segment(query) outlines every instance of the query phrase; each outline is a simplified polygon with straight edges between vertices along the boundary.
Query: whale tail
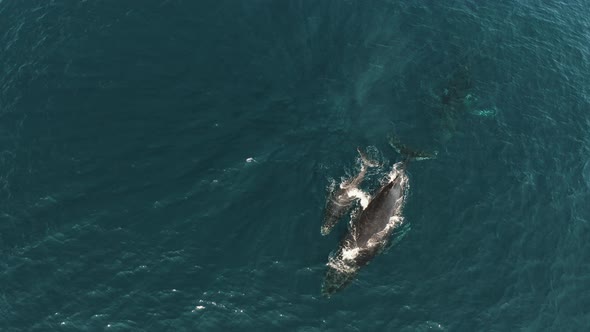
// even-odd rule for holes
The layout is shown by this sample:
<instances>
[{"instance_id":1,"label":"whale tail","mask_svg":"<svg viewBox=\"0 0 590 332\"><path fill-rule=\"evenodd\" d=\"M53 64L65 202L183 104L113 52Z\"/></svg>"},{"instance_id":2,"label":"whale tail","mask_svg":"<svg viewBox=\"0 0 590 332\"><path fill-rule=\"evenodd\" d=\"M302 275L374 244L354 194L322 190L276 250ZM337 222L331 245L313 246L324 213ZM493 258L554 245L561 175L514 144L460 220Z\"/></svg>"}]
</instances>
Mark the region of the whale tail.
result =
<instances>
[{"instance_id":1,"label":"whale tail","mask_svg":"<svg viewBox=\"0 0 590 332\"><path fill-rule=\"evenodd\" d=\"M396 136L390 135L389 138L389 142L390 146L404 158L404 162L413 161L436 159L437 155L438 155L438 151L431 152L427 152L411 148L401 142Z\"/></svg>"}]
</instances>

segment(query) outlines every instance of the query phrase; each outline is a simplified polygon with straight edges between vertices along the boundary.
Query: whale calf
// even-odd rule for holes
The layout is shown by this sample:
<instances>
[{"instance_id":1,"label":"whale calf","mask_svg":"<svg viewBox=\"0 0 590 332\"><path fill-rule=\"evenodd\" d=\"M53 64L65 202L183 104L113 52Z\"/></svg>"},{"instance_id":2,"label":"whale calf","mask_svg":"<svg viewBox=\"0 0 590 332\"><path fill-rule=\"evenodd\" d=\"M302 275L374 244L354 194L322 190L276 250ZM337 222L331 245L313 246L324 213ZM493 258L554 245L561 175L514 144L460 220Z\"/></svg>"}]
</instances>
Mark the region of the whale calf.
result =
<instances>
[{"instance_id":1,"label":"whale calf","mask_svg":"<svg viewBox=\"0 0 590 332\"><path fill-rule=\"evenodd\" d=\"M381 187L377 195L372 199L356 221L351 226L349 231L340 243L338 250L329 258L328 267L322 287L322 294L327 297L344 288L352 282L359 269L370 262L388 243L391 234L396 226L403 221L402 211L409 187L408 177L405 170L407 161L403 161L395 164L387 182Z\"/></svg>"},{"instance_id":2,"label":"whale calf","mask_svg":"<svg viewBox=\"0 0 590 332\"><path fill-rule=\"evenodd\" d=\"M337 223L352 207L355 201L360 200L362 205L366 206L367 203L362 202L368 202L368 195L358 188L365 176L369 167L373 167L377 165L377 163L369 159L360 148L357 148L361 161L361 168L358 174L353 178L343 182L333 191L329 195L326 204L323 221L321 228L321 234L325 236L330 233L330 232Z\"/></svg>"}]
</instances>

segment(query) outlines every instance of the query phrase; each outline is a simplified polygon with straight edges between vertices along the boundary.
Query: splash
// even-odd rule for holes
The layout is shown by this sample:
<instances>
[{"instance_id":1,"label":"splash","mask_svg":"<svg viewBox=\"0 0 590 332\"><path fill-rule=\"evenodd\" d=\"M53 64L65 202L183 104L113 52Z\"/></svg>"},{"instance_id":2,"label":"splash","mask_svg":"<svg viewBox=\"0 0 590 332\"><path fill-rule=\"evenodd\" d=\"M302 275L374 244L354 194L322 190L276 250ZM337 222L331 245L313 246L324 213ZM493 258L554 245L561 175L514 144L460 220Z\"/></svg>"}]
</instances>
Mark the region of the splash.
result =
<instances>
[{"instance_id":1,"label":"splash","mask_svg":"<svg viewBox=\"0 0 590 332\"><path fill-rule=\"evenodd\" d=\"M369 195L367 193L360 189L355 187L348 190L347 193L348 197L354 198L358 199L363 209L364 209L368 206L370 199Z\"/></svg>"}]
</instances>

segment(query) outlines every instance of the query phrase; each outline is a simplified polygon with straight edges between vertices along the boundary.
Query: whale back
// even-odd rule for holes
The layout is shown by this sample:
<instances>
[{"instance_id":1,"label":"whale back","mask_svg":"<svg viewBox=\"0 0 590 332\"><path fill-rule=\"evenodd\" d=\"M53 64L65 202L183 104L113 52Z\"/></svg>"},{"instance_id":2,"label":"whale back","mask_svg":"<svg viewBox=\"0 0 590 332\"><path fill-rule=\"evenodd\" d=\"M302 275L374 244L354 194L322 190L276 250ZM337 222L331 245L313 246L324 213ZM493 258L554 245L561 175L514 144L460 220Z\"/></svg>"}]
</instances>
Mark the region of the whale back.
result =
<instances>
[{"instance_id":1,"label":"whale back","mask_svg":"<svg viewBox=\"0 0 590 332\"><path fill-rule=\"evenodd\" d=\"M350 235L358 248L367 248L386 241L391 233L395 222L395 217L401 215L401 210L405 200L408 182L406 174L401 170L394 179L385 184L376 196L362 213L357 223L353 225L353 229Z\"/></svg>"}]
</instances>

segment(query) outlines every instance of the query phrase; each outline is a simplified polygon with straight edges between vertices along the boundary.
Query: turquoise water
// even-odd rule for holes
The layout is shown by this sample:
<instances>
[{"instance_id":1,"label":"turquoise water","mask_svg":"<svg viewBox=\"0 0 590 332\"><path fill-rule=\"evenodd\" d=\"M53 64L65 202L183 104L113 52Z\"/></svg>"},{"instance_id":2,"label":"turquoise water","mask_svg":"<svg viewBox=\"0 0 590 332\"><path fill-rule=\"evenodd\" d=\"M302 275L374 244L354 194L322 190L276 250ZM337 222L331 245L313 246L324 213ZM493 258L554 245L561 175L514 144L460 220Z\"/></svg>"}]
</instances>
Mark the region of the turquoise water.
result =
<instances>
[{"instance_id":1,"label":"turquoise water","mask_svg":"<svg viewBox=\"0 0 590 332\"><path fill-rule=\"evenodd\" d=\"M0 0L0 330L9 331L584 331L590 327L590 63L590 6L587 2L479 1L195 1L32 1ZM385 171L401 158L387 143L391 134L411 146L438 152L437 159L417 162L409 166L410 191L404 211L405 223L389 248L363 268L351 285L328 299L319 294L329 256L347 230L345 221L326 237L319 234L328 187L358 171L356 146L370 149L384 164L368 178L365 189L373 193Z\"/></svg>"}]
</instances>

